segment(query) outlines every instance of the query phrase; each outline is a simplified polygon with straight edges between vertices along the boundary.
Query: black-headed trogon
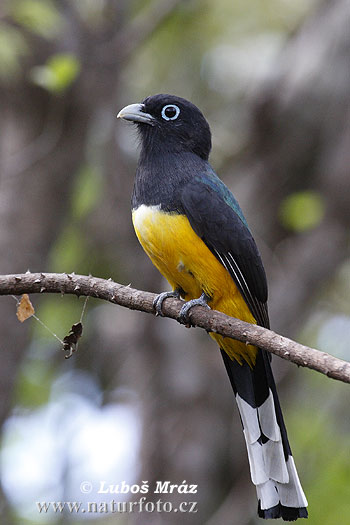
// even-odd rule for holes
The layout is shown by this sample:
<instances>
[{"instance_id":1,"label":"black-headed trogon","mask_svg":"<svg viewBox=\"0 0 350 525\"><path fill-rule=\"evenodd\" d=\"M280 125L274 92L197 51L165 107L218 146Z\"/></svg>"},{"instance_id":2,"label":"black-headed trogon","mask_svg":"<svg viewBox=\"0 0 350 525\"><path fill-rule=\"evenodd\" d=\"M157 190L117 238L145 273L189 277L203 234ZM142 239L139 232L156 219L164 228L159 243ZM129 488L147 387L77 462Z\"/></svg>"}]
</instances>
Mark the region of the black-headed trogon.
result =
<instances>
[{"instance_id":1,"label":"black-headed trogon","mask_svg":"<svg viewBox=\"0 0 350 525\"><path fill-rule=\"evenodd\" d=\"M135 231L142 246L154 264L172 286L173 293L190 302L182 310L182 316L185 320L191 306L197 304L207 304L212 308L251 323L269 328L266 278L260 255L242 212L234 196L217 176L208 161L211 145L211 133L208 123L198 108L183 98L166 94L147 97L142 103L127 106L119 112L118 117L136 123L141 141L141 149L132 198L132 215ZM258 499L258 515L263 518L282 518L288 522L307 517L307 502L300 483L289 444L270 364L270 355L264 350L212 333L211 337L218 343L235 395L243 426L252 480L256 487ZM162 293L154 305L160 314L163 299L172 293Z\"/></svg>"}]
</instances>

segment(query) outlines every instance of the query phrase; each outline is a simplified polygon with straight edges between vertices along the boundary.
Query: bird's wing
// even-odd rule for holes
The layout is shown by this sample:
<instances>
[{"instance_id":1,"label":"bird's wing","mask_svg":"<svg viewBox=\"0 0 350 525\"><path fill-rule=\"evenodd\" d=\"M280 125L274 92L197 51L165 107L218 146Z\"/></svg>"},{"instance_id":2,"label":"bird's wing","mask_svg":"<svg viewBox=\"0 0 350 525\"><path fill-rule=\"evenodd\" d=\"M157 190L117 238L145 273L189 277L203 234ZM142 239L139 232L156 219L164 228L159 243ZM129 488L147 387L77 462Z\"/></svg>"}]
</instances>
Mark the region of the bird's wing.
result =
<instances>
[{"instance_id":1,"label":"bird's wing","mask_svg":"<svg viewBox=\"0 0 350 525\"><path fill-rule=\"evenodd\" d=\"M181 191L181 200L184 211L193 229L227 270L231 275L258 324L265 327L269 327L269 322L267 308L267 287L266 276L258 249L237 202L230 191L213 172L195 175Z\"/></svg>"}]
</instances>

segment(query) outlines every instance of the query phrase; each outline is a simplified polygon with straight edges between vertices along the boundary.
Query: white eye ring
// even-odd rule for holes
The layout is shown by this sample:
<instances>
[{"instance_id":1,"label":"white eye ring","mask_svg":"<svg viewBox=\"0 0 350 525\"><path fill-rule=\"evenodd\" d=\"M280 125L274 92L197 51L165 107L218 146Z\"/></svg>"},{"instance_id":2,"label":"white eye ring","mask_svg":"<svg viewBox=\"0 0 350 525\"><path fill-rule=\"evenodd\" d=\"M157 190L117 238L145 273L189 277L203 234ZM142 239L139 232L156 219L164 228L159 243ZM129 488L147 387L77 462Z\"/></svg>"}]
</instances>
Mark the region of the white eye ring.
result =
<instances>
[{"instance_id":1,"label":"white eye ring","mask_svg":"<svg viewBox=\"0 0 350 525\"><path fill-rule=\"evenodd\" d=\"M161 115L163 119L168 121L177 119L180 113L180 108L177 106L173 104L169 104L167 105L166 105L162 108ZM170 117L166 115L166 110L170 108L176 111L174 115Z\"/></svg>"}]
</instances>

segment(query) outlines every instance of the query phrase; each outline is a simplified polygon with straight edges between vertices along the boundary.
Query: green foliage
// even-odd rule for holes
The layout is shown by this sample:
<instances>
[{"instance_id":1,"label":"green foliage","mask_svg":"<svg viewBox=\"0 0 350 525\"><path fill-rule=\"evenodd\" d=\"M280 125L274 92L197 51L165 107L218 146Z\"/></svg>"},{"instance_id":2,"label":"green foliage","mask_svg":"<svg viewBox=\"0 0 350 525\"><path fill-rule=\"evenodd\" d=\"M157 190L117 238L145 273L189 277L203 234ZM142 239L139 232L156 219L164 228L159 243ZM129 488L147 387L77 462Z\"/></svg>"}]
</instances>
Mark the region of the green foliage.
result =
<instances>
[{"instance_id":1,"label":"green foliage","mask_svg":"<svg viewBox=\"0 0 350 525\"><path fill-rule=\"evenodd\" d=\"M299 465L298 457L304 456L301 473L303 484L309 504L309 516L308 525L332 525L336 523L344 523L344 516L350 516L350 486L348 482L350 478L350 449L347 435L343 435L335 417L320 412L318 416L314 411L300 410L294 416L290 431L293 435L293 443L298 442L299 448L293 447L297 465Z\"/></svg>"},{"instance_id":2,"label":"green foliage","mask_svg":"<svg viewBox=\"0 0 350 525\"><path fill-rule=\"evenodd\" d=\"M85 239L77 225L73 224L69 224L61 233L54 246L51 253L51 265L52 271L59 272L67 271L65 272L77 271L83 258L85 258L87 250Z\"/></svg>"},{"instance_id":3,"label":"green foliage","mask_svg":"<svg viewBox=\"0 0 350 525\"><path fill-rule=\"evenodd\" d=\"M294 231L301 232L316 227L322 220L324 213L324 201L319 193L312 191L303 191L290 194L280 205L280 219L284 227Z\"/></svg>"},{"instance_id":4,"label":"green foliage","mask_svg":"<svg viewBox=\"0 0 350 525\"><path fill-rule=\"evenodd\" d=\"M48 39L54 38L61 30L63 23L62 18L54 3L50 0L15 0L10 4L12 17L19 24L23 26L30 31Z\"/></svg>"},{"instance_id":5,"label":"green foliage","mask_svg":"<svg viewBox=\"0 0 350 525\"><path fill-rule=\"evenodd\" d=\"M20 405L23 407L35 407L46 404L48 401L50 393L52 381L55 375L51 366L51 362L48 356L48 349L43 346L42 350L44 358L43 357L35 359L26 359L23 364L18 378L16 391L15 392L15 403ZM57 347L59 344L57 340Z\"/></svg>"},{"instance_id":6,"label":"green foliage","mask_svg":"<svg viewBox=\"0 0 350 525\"><path fill-rule=\"evenodd\" d=\"M38 314L43 323L61 339L68 334L72 325L73 324L79 321L83 306L83 298L79 299L73 296L63 296L59 301L57 296L55 297L45 297L45 298L40 307ZM60 344L43 326L36 322L35 329L36 335L45 340L50 342L55 348L60 349ZM62 359L64 354L62 353Z\"/></svg>"},{"instance_id":7,"label":"green foliage","mask_svg":"<svg viewBox=\"0 0 350 525\"><path fill-rule=\"evenodd\" d=\"M45 65L32 68L31 73L31 78L34 83L56 94L60 94L67 90L72 84L80 72L80 62L73 54L56 54L51 56Z\"/></svg>"},{"instance_id":8,"label":"green foliage","mask_svg":"<svg viewBox=\"0 0 350 525\"><path fill-rule=\"evenodd\" d=\"M0 24L0 79L2 80L11 79L19 73L20 69L19 59L29 51L24 37L20 31L6 24Z\"/></svg>"},{"instance_id":9,"label":"green foliage","mask_svg":"<svg viewBox=\"0 0 350 525\"><path fill-rule=\"evenodd\" d=\"M170 92L187 97L194 101L201 93L204 102L206 96L205 75L203 75L203 60L208 52L223 44L235 46L239 46L242 39L250 38L254 42L259 35L291 32L311 6L301 0L290 2L283 0L272 0L268 3L255 0L249 1L249 10L244 0L216 0L199 0L192 2L184 2L146 41L128 65L129 87L136 90L133 96L140 98L147 93ZM136 11L146 10L150 2L135 2ZM231 98L236 86L228 84L227 89L227 98ZM260 56L259 45L255 56Z\"/></svg>"},{"instance_id":10,"label":"green foliage","mask_svg":"<svg viewBox=\"0 0 350 525\"><path fill-rule=\"evenodd\" d=\"M67 272L74 271L77 273L91 273L96 262L102 260L102 253L97 258L92 257L91 248L89 244L89 237L83 222L96 206L100 199L102 191L102 185L100 173L96 167L90 164L86 164L78 171L71 195L70 210L67 221L55 243L51 251L49 265L51 270L57 272Z\"/></svg>"},{"instance_id":11,"label":"green foliage","mask_svg":"<svg viewBox=\"0 0 350 525\"><path fill-rule=\"evenodd\" d=\"M78 174L75 182L75 186L73 190L72 207L72 214L74 218L80 220L86 217L95 207L101 195L102 186L100 174L97 168L91 165L87 165L82 168Z\"/></svg>"}]
</instances>

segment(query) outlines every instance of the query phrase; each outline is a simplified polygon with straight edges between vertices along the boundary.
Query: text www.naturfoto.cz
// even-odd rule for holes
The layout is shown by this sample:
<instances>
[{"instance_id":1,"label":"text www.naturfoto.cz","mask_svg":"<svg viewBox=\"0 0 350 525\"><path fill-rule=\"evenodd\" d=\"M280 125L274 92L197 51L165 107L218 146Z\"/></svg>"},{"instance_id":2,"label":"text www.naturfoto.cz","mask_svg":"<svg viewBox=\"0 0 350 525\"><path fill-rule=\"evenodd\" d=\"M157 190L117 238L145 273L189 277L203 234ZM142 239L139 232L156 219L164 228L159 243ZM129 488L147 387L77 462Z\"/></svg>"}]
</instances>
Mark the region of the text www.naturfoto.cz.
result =
<instances>
[{"instance_id":1,"label":"text www.naturfoto.cz","mask_svg":"<svg viewBox=\"0 0 350 525\"><path fill-rule=\"evenodd\" d=\"M168 513L172 512L189 513L195 513L198 511L197 506L197 502L182 502L176 507L170 502L159 499L155 502L151 501L146 501L146 497L141 497L138 501L120 502L113 500L109 502L89 502L84 505L80 502L36 502L37 509L39 513L61 513L65 512L72 513L97 513L101 514L118 513L125 513L146 512L150 513L157 512L163 512Z\"/></svg>"}]
</instances>

